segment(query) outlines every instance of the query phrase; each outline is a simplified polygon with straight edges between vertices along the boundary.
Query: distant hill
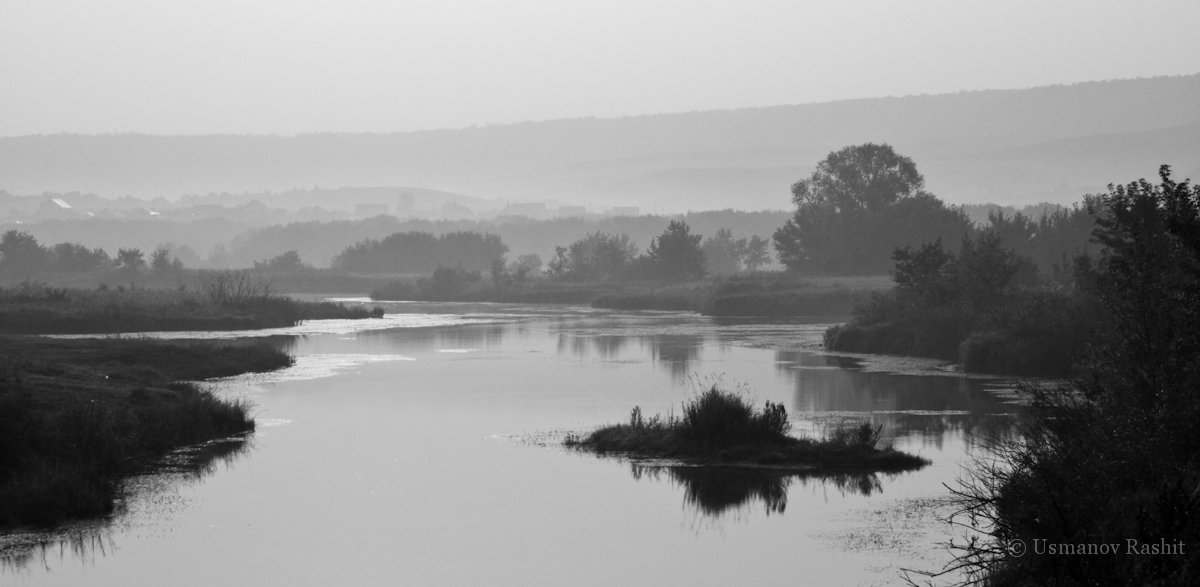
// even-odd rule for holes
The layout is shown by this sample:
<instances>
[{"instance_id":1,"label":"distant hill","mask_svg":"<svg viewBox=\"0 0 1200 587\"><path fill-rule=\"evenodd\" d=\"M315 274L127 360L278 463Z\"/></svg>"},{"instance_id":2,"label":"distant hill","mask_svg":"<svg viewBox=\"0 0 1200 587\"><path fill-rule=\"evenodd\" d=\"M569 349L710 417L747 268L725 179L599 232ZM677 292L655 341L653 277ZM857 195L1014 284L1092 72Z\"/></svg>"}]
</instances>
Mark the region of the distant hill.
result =
<instances>
[{"instance_id":1,"label":"distant hill","mask_svg":"<svg viewBox=\"0 0 1200 587\"><path fill-rule=\"evenodd\" d=\"M865 141L887 142L916 160L932 191L951 202L1027 203L1040 200L1069 202L1105 183L1153 175L1159 163L1172 163L1182 175L1200 166L1200 74L1011 90L852 100L817 104L606 119L578 119L449 130L384 134L317 134L294 136L240 136L54 135L0 138L0 189L15 193L82 191L112 196L174 197L189 193L284 191L315 186L416 186L478 197L517 200L551 199L589 205L636 205L647 211L669 212L710 208L777 209L790 207L788 187L829 151Z\"/></svg>"}]
</instances>

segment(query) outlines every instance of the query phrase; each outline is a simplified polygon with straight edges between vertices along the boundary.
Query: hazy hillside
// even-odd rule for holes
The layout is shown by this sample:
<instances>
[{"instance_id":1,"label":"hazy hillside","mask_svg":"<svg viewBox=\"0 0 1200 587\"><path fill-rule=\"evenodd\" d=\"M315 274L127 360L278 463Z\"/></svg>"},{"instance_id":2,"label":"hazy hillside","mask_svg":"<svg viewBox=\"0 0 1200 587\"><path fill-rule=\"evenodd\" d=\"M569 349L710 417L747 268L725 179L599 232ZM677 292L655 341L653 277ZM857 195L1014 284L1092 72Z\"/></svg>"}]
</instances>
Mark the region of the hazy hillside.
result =
<instances>
[{"instance_id":1,"label":"hazy hillside","mask_svg":"<svg viewBox=\"0 0 1200 587\"><path fill-rule=\"evenodd\" d=\"M138 135L59 135L0 138L0 188L13 193L79 190L109 195L176 196L187 193L234 192L356 185L417 186L487 198L554 199L592 205L630 204L661 212L733 207L755 209L788 207L788 185L830 150L865 141L888 142L916 159L933 191L951 202L1075 200L1080 188L1153 173L1153 165L1170 161L1183 173L1200 165L1200 74L1046 87L1033 89L855 100L819 104L608 119L579 119L415 133L165 137Z\"/></svg>"}]
</instances>

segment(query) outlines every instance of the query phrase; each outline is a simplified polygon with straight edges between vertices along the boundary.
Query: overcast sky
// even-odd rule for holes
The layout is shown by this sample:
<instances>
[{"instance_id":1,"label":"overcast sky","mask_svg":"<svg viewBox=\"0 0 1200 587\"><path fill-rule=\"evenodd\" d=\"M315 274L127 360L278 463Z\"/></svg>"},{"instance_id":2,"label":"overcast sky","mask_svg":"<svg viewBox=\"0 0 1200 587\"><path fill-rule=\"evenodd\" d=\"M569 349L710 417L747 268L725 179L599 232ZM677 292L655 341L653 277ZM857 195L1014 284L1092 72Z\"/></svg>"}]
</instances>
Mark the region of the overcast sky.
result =
<instances>
[{"instance_id":1,"label":"overcast sky","mask_svg":"<svg viewBox=\"0 0 1200 587\"><path fill-rule=\"evenodd\" d=\"M585 116L604 117L815 102L862 97L893 96L1200 72L1200 1L1013 1L806 1L600 0L394 1L217 0L0 0L0 136L64 132L224 133L387 132Z\"/></svg>"}]
</instances>

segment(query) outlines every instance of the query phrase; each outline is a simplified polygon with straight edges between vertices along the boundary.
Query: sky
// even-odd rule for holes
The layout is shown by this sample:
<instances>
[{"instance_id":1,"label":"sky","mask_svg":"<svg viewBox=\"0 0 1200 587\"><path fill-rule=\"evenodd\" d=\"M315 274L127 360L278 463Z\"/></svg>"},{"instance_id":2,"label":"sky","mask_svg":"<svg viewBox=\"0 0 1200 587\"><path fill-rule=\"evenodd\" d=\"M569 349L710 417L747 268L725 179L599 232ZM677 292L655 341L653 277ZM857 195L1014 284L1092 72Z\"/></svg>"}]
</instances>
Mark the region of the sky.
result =
<instances>
[{"instance_id":1,"label":"sky","mask_svg":"<svg viewBox=\"0 0 1200 587\"><path fill-rule=\"evenodd\" d=\"M842 1L710 0L391 0L169 0L0 0L0 136L58 133L243 134L292 134L318 132L393 132L578 117L607 117L820 102L843 99L1029 87L1059 83L1200 73L1200 1L1016 0Z\"/></svg>"}]
</instances>

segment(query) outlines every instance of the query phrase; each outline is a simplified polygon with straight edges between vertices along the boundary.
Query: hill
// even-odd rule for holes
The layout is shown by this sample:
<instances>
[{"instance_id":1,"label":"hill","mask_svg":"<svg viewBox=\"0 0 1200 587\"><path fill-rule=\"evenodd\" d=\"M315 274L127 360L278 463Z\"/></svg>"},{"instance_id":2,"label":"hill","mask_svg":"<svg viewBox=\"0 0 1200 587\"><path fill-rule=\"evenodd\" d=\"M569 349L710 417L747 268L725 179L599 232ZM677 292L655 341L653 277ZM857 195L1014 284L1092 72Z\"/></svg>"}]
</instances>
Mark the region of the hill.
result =
<instances>
[{"instance_id":1,"label":"hill","mask_svg":"<svg viewBox=\"0 0 1200 587\"><path fill-rule=\"evenodd\" d=\"M1077 199L1081 189L1123 177L1152 174L1141 159L1172 163L1183 173L1200 166L1200 143L1194 140L1200 120L1200 78L1200 74L1008 90L976 91L941 95L862 99L816 104L605 119L578 119L407 133L250 136L49 135L0 138L0 188L15 193L80 190L106 195L176 196L188 193L282 191L311 186L418 186L484 198L549 199L592 205L637 205L646 211L666 212L731 207L754 209L789 207L787 186L831 150L866 141L887 142L919 162L931 190L951 202ZM1139 140L1156 148L1152 154L1119 142ZM1119 158L1122 149L1145 157Z\"/></svg>"}]
</instances>

